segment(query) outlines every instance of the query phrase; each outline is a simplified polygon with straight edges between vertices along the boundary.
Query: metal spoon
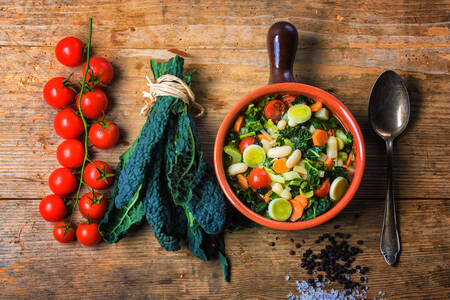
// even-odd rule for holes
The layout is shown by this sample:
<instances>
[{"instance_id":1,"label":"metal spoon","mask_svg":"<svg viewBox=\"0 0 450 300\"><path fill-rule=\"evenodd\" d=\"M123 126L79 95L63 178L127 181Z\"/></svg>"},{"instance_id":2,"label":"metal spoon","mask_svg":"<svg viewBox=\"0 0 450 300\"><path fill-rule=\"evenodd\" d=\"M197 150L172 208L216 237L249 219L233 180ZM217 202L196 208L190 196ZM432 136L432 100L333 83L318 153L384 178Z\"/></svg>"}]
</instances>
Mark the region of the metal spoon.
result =
<instances>
[{"instance_id":1,"label":"metal spoon","mask_svg":"<svg viewBox=\"0 0 450 300\"><path fill-rule=\"evenodd\" d=\"M382 73L377 79L372 87L371 94L369 100L369 120L374 131L386 142L387 162L387 187L385 201L385 208L382 232L380 242L380 249L388 265L392 265L396 263L400 250L400 243L392 184L392 175L393 143L394 139L402 133L407 126L410 114L410 102L407 90L401 78L396 72L389 70Z\"/></svg>"}]
</instances>

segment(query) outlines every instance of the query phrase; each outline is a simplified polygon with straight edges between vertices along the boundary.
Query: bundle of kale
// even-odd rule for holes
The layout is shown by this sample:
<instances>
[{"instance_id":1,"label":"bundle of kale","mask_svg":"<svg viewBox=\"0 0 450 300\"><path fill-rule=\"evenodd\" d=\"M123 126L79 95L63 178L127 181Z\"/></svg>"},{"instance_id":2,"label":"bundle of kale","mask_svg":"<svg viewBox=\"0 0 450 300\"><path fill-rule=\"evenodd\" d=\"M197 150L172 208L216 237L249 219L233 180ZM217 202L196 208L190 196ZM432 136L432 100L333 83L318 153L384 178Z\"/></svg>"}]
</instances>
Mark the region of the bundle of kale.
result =
<instances>
[{"instance_id":1,"label":"bundle of kale","mask_svg":"<svg viewBox=\"0 0 450 300\"><path fill-rule=\"evenodd\" d=\"M116 172L116 179L109 208L99 227L104 240L109 243L115 243L125 236L131 229L146 219L161 246L168 251L180 250L180 241L184 240L191 253L202 260L209 260L215 257L219 257L227 282L229 278L229 265L224 252L224 230L233 231L251 224L229 207L211 169L207 167L200 149L197 131L193 122L188 114L187 105L179 99L169 96L164 96L157 99L139 135L130 148L122 154ZM177 56L164 63L151 62L151 67L155 80L165 74L175 75L190 84L192 73L183 76L183 59Z\"/></svg>"}]
</instances>

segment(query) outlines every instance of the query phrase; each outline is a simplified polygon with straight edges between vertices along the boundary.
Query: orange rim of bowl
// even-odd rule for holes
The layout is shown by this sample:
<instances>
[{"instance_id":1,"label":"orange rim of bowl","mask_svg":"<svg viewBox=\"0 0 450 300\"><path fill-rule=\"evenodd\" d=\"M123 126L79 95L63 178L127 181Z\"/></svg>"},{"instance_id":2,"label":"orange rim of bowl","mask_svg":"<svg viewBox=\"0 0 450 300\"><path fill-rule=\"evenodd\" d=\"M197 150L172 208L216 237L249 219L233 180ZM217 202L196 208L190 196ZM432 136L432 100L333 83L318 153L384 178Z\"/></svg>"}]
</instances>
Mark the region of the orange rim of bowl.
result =
<instances>
[{"instance_id":1,"label":"orange rim of bowl","mask_svg":"<svg viewBox=\"0 0 450 300\"><path fill-rule=\"evenodd\" d=\"M318 88L309 85L297 83L279 83L266 86L253 91L245 96L233 106L223 120L216 137L214 148L214 165L217 178L222 189L230 202L243 214L250 219L259 224L270 228L282 230L299 230L306 229L317 226L330 220L342 211L348 204L355 194L361 182L363 176L365 163L365 148L362 134L357 122L349 110L340 101L330 94ZM355 170L353 178L347 191L338 203L327 212L313 219L299 222L282 222L269 219L256 213L246 206L236 195L227 180L223 164L223 149L226 137L235 119L250 103L261 100L266 96L277 94L283 95L287 94L295 96L299 95L303 95L317 101L321 101L333 114L341 123L346 130L351 132L354 140L355 160L354 164Z\"/></svg>"}]
</instances>

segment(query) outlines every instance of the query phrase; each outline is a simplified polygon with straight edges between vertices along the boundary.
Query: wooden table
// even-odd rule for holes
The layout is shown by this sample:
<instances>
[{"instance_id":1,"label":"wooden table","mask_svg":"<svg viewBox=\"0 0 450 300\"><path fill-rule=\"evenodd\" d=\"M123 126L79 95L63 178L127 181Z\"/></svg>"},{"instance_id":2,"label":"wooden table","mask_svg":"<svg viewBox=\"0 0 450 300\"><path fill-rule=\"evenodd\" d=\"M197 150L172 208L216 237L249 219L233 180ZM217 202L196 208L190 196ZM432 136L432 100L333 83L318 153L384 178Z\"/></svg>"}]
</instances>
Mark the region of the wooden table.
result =
<instances>
[{"instance_id":1,"label":"wooden table","mask_svg":"<svg viewBox=\"0 0 450 300\"><path fill-rule=\"evenodd\" d=\"M0 299L100 299L104 298L169 299L282 299L295 288L295 281L308 278L304 270L298 267L301 255L288 255L293 246L291 239L307 242L302 248L318 249L314 241L320 233L332 232L335 224L341 225L340 231L352 233L352 244L359 238L365 241L358 262L371 268L369 275L369 292L372 297L380 290L386 291L388 299L448 299L450 295L449 174L450 159L449 146L450 97L449 72L449 1L443 1L263 1L117 1L99 0L89 3L78 1L1 1L0 6L0 229ZM197 122L207 160L211 162L214 137L223 116L237 100L250 91L267 83L268 65L265 40L269 25L280 20L291 21L298 29L300 37L295 67L296 81L322 87L343 101L356 117L364 133L367 152L367 164L363 183L351 204L334 220L315 229L296 232L282 232L259 227L231 234L226 237L227 251L232 263L232 281L224 283L218 261L202 262L190 255L185 248L175 253L165 252L158 244L147 225L114 245L102 244L88 249L77 243L62 245L54 241L51 232L53 225L44 221L37 210L40 199L50 192L47 183L48 174L58 166L54 152L61 140L53 131L53 118L56 112L45 103L42 97L43 84L53 76L67 76L72 70L60 65L54 57L54 46L60 38L72 35L87 40L89 15L94 17L93 49L95 54L108 58L115 67L116 79L107 91L112 104L108 114L121 127L122 137L119 146L107 151L93 151L94 157L115 165L119 155L130 145L144 121L139 115L150 58L166 59L173 55L166 49L176 48L189 52L188 66L199 68L194 80L196 96L208 109L207 117ZM395 69L405 80L411 99L411 120L407 132L397 141L394 165L395 190L401 226L402 253L397 267L387 267L379 251L379 236L384 205L385 173L384 144L371 130L366 116L370 88L377 76L385 69ZM290 275L292 279L286 282L285 275Z\"/></svg>"}]
</instances>

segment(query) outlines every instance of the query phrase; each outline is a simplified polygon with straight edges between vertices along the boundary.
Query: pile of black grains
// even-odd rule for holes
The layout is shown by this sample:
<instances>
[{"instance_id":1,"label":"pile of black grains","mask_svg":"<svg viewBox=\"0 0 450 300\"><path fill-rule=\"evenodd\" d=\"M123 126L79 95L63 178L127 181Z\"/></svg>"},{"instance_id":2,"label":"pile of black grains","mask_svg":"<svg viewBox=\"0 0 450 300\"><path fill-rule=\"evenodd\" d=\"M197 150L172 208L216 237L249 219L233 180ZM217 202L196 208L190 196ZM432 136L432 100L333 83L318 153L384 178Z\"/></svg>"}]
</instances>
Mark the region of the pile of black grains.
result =
<instances>
[{"instance_id":1,"label":"pile of black grains","mask_svg":"<svg viewBox=\"0 0 450 300\"><path fill-rule=\"evenodd\" d=\"M350 290L365 287L361 284L369 282L367 277L361 276L359 279L360 282L354 282L351 277L352 274L358 273L364 275L369 271L369 267L362 267L358 265L353 268L353 264L358 254L364 252L359 247L350 245L347 240L351 238L351 235L338 232L333 234L326 233L318 237L315 243L319 244L325 241L324 247L316 253L309 249L303 252L301 267L308 271L307 273L316 277L308 279L308 283L313 285L316 282L322 282L326 280L333 282L337 282L343 285L345 289ZM363 240L357 240L358 246L363 244ZM335 229L340 228L336 224Z\"/></svg>"}]
</instances>

